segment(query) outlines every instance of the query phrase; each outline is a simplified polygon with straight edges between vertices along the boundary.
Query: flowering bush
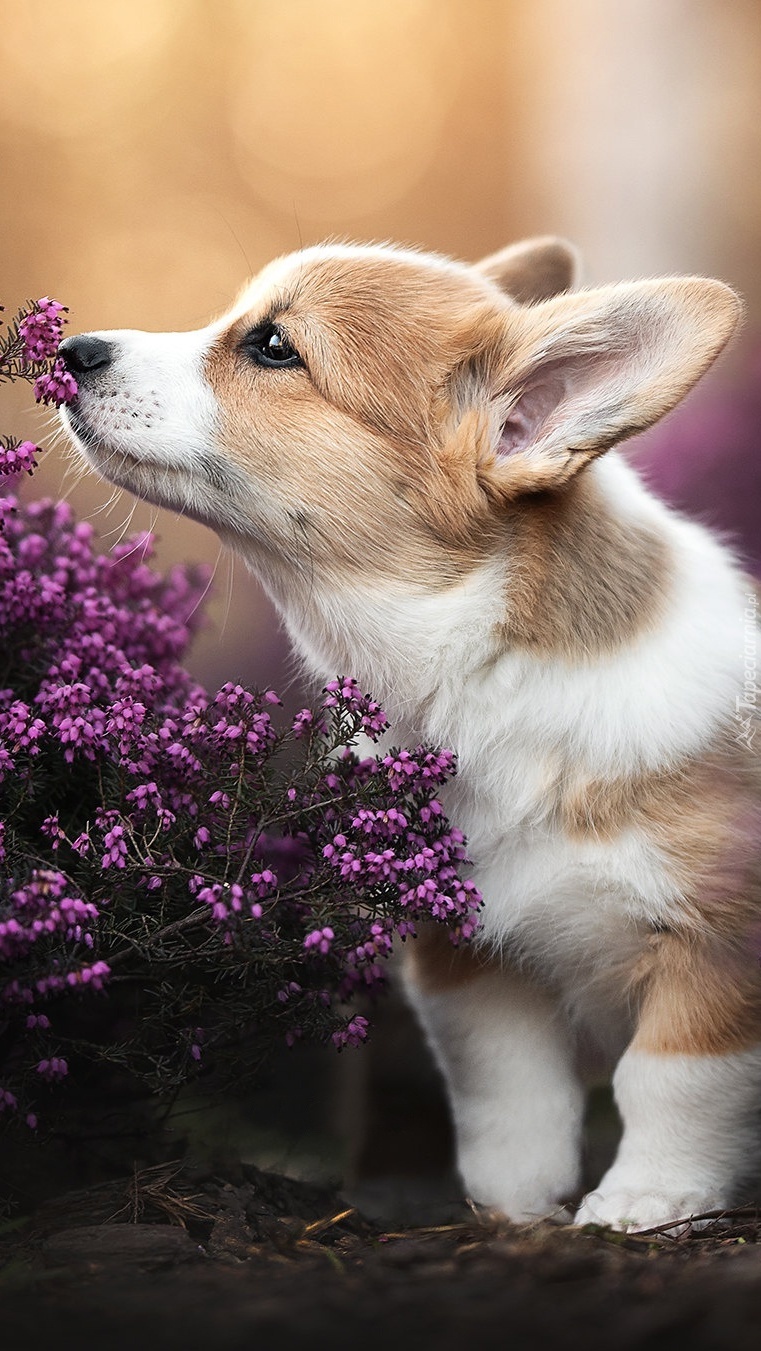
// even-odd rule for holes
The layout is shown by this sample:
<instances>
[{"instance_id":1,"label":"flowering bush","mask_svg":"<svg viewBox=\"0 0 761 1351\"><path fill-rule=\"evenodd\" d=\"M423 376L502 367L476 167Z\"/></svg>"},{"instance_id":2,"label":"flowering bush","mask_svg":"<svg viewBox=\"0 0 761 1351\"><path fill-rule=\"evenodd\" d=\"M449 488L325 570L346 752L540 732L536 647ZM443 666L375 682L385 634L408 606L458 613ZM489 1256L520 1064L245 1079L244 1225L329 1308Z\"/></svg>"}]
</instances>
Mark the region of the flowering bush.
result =
<instances>
[{"instance_id":1,"label":"flowering bush","mask_svg":"<svg viewBox=\"0 0 761 1351\"><path fill-rule=\"evenodd\" d=\"M72 401L78 393L76 381L56 355L63 333L66 310L59 302L45 297L21 309L0 337L0 383L21 379L33 382L37 402L60 404ZM36 466L36 459L39 449L34 443L0 436L0 475L11 475L26 471L30 474Z\"/></svg>"},{"instance_id":2,"label":"flowering bush","mask_svg":"<svg viewBox=\"0 0 761 1351\"><path fill-rule=\"evenodd\" d=\"M143 535L100 554L92 531L62 502L21 503L7 492L0 496L0 1118L35 1126L46 1096L85 1062L118 1065L156 1091L174 1088L207 1067L244 1082L281 1040L328 1039L339 1048L365 1040L369 1021L351 1005L359 992L380 989L394 935L410 936L421 918L446 923L455 941L473 935L480 899L474 885L460 878L465 841L447 822L436 794L456 770L451 753L424 746L361 757L356 747L360 733L375 742L388 729L384 713L349 677L328 683L320 704L279 725L275 692L256 693L231 682L212 695L199 687L181 665L209 582L203 571L178 568L162 578L150 566L151 538ZM63 309L44 299L14 323L0 357L1 376L35 378L37 398L64 401L75 396L55 357ZM5 440L0 467L6 475L33 468L35 446Z\"/></svg>"}]
</instances>

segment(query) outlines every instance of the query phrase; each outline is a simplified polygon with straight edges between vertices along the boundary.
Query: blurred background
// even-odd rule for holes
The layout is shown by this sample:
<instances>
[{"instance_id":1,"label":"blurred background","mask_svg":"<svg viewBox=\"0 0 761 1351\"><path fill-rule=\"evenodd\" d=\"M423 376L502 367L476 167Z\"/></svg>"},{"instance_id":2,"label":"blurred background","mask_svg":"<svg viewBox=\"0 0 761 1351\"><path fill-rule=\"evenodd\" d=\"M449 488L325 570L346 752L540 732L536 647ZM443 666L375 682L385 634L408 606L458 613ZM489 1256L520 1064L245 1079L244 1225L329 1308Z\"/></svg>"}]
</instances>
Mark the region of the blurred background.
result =
<instances>
[{"instance_id":1,"label":"blurred background","mask_svg":"<svg viewBox=\"0 0 761 1351\"><path fill-rule=\"evenodd\" d=\"M7 306L48 293L71 307L71 331L116 327L180 329L200 326L227 306L245 278L273 256L329 236L398 240L472 259L531 233L561 233L581 246L588 284L671 271L722 276L747 298L750 336L761 315L761 174L761 9L756 0L409 0L116 0L2 1L0 95L2 299ZM751 558L760 561L756 502L761 480L755 457L761 365L749 335L702 395L636 452L660 490L732 531ZM266 602L242 569L223 556L218 562L211 621L192 658L196 674L211 684L231 677L274 684L283 679L284 643ZM66 492L109 540L119 533L133 505L124 498L103 513L107 491L91 474L73 487L63 451L55 449L25 491ZM216 539L200 526L139 506L132 525L157 529L160 561L219 558ZM3 431L43 439L45 416L30 406L28 389L5 392Z\"/></svg>"}]
</instances>

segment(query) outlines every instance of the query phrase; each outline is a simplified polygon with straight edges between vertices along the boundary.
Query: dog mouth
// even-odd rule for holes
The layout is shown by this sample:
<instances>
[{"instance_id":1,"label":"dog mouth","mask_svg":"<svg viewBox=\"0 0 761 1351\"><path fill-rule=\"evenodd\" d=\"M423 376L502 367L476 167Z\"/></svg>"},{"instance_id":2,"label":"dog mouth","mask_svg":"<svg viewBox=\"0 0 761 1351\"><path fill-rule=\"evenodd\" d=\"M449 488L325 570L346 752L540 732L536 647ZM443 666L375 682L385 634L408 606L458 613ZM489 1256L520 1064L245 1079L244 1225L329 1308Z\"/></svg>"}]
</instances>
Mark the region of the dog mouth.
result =
<instances>
[{"instance_id":1,"label":"dog mouth","mask_svg":"<svg viewBox=\"0 0 761 1351\"><path fill-rule=\"evenodd\" d=\"M65 419L77 445L93 468L104 477L120 486L132 487L138 477L143 490L146 480L159 474L166 481L180 472L180 468L152 455L141 447L139 452L109 440L108 436L95 429L78 401L63 410Z\"/></svg>"},{"instance_id":2,"label":"dog mouth","mask_svg":"<svg viewBox=\"0 0 761 1351\"><path fill-rule=\"evenodd\" d=\"M181 509L186 510L185 498L193 480L205 482L219 497L237 496L240 485L230 468L213 451L196 448L191 462L183 464L156 453L148 443L138 448L127 447L117 439L111 440L93 427L79 401L63 409L68 426L82 452L95 470L111 482L166 505L176 505L175 497L178 490L182 495Z\"/></svg>"},{"instance_id":3,"label":"dog mouth","mask_svg":"<svg viewBox=\"0 0 761 1351\"><path fill-rule=\"evenodd\" d=\"M83 410L81 398L77 398L73 403L65 406L61 410L63 420L85 450L92 450L100 444L100 439L88 422Z\"/></svg>"}]
</instances>

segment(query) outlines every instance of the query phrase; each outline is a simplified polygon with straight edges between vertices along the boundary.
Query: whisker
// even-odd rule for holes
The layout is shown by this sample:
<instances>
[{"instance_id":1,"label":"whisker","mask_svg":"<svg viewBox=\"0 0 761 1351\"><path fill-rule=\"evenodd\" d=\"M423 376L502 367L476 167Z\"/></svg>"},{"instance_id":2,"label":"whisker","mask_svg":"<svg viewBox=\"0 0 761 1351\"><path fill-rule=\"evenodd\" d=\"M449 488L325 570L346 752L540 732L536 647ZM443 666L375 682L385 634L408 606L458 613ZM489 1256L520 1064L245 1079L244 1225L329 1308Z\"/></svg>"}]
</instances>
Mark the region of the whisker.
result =
<instances>
[{"instance_id":1,"label":"whisker","mask_svg":"<svg viewBox=\"0 0 761 1351\"><path fill-rule=\"evenodd\" d=\"M122 522L121 527L117 527L113 530L109 532L109 536L116 536L114 541L112 547L118 547L130 530L138 504L138 499L132 500L126 516Z\"/></svg>"},{"instance_id":2,"label":"whisker","mask_svg":"<svg viewBox=\"0 0 761 1351\"><path fill-rule=\"evenodd\" d=\"M234 587L234 560L232 554L227 552L227 581L225 603L224 618L222 628L223 633L226 629L232 606L232 602ZM220 545L220 552L219 557L223 551Z\"/></svg>"},{"instance_id":3,"label":"whisker","mask_svg":"<svg viewBox=\"0 0 761 1351\"><path fill-rule=\"evenodd\" d=\"M207 583L203 591L199 596L195 604L185 620L186 624L191 619L198 609L202 607L214 584L217 572L224 550L223 545L220 543L211 573ZM225 615L225 623L227 616Z\"/></svg>"},{"instance_id":4,"label":"whisker","mask_svg":"<svg viewBox=\"0 0 761 1351\"><path fill-rule=\"evenodd\" d=\"M301 618L305 618L312 604L314 594L315 570L313 553L306 525L301 515L297 513L291 520L292 524L294 541L296 546L294 564L298 570L302 572L302 554L306 553L308 567L307 571L308 583L304 597Z\"/></svg>"}]
</instances>

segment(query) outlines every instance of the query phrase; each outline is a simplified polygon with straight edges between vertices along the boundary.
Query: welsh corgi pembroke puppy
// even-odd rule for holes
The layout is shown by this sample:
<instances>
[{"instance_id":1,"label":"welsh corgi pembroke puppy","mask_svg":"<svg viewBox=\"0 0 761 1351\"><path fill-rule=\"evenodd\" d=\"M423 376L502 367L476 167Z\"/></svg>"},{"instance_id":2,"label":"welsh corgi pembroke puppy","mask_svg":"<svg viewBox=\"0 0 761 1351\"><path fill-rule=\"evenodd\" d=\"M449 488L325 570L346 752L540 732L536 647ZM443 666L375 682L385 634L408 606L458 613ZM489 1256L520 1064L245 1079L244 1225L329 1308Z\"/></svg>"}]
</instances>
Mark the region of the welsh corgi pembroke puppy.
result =
<instances>
[{"instance_id":1,"label":"welsh corgi pembroke puppy","mask_svg":"<svg viewBox=\"0 0 761 1351\"><path fill-rule=\"evenodd\" d=\"M679 277L573 290L574 252L560 240L542 239L517 245L472 266L395 247L328 245L310 248L266 266L225 317L198 331L166 334L117 330L67 338L59 349L80 390L63 417L88 461L113 484L208 524L245 559L271 595L311 678L351 674L389 710L395 743L434 742L456 750L460 772L446 794L446 811L466 834L485 908L476 943L455 949L436 925L405 946L405 984L449 1087L462 1182L470 1198L521 1223L551 1214L579 1193L583 1092L577 1064L580 1041L591 1036L609 1055L623 1134L616 1159L575 1218L637 1231L730 1206L753 1169L761 1080L761 735L754 742L756 593L726 546L652 496L615 448L675 406L724 348L741 315L738 298L718 280Z\"/></svg>"}]
</instances>

